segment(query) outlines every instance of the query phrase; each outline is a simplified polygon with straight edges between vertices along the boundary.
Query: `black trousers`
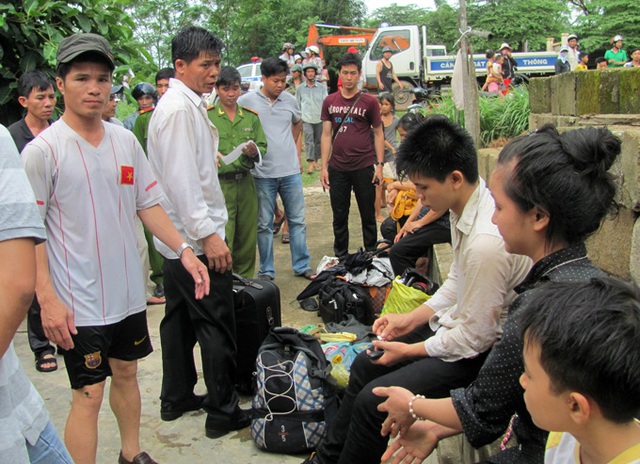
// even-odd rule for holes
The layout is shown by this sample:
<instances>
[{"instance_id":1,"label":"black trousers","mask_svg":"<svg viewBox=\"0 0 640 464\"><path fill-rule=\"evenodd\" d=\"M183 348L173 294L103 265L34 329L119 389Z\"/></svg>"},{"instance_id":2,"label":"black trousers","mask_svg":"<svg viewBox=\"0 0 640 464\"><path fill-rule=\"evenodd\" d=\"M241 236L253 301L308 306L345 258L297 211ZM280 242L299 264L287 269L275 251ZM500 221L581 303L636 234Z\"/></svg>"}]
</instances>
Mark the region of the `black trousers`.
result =
<instances>
[{"instance_id":1,"label":"black trousers","mask_svg":"<svg viewBox=\"0 0 640 464\"><path fill-rule=\"evenodd\" d=\"M316 450L322 464L338 463L378 463L388 444L388 437L381 437L380 430L387 413L378 412L377 406L385 400L371 393L374 387L400 386L408 389L415 394L422 394L429 398L437 398L448 397L451 389L467 386L475 379L488 353L484 353L472 359L465 359L455 362L445 362L437 358L424 358L406 361L389 367L374 365L364 352L358 355L351 366L349 383L338 413L325 437ZM407 343L416 343L435 335L428 325L425 325L398 339Z\"/></svg>"},{"instance_id":2,"label":"black trousers","mask_svg":"<svg viewBox=\"0 0 640 464\"><path fill-rule=\"evenodd\" d=\"M35 296L28 310L27 319L27 329L29 345L36 358L46 354L55 354L55 347L50 343L45 334L42 326L41 313L41 309L36 297Z\"/></svg>"},{"instance_id":3,"label":"black trousers","mask_svg":"<svg viewBox=\"0 0 640 464\"><path fill-rule=\"evenodd\" d=\"M395 275L401 275L406 268L414 267L418 258L426 255L429 250L434 244L447 243L451 243L451 232L449 228L434 223L430 223L414 232L404 236L390 249L389 256L392 267Z\"/></svg>"},{"instance_id":4,"label":"black trousers","mask_svg":"<svg viewBox=\"0 0 640 464\"><path fill-rule=\"evenodd\" d=\"M228 425L238 406L238 396L235 390L236 364L235 320L231 272L219 273L209 270L211 283L210 294L197 301L194 296L195 284L192 277L183 267L179 259L165 259L163 267L166 304L165 315L160 325L160 330L163 365L163 376L161 394L161 402L180 402L190 397L197 382L197 374L194 361L193 351L196 341L200 344L204 379L208 394L208 398L203 407L208 412L207 425L223 427ZM206 256L199 256L200 260L206 263Z\"/></svg>"},{"instance_id":5,"label":"black trousers","mask_svg":"<svg viewBox=\"0 0 640 464\"><path fill-rule=\"evenodd\" d=\"M348 227L351 196L352 189L355 195L361 219L364 247L368 250L374 250L377 239L377 225L375 217L375 187L372 182L375 167L372 166L354 171L341 171L328 167L330 187L330 198L333 215L334 247L335 256L341 257L349 252L349 232Z\"/></svg>"}]
</instances>

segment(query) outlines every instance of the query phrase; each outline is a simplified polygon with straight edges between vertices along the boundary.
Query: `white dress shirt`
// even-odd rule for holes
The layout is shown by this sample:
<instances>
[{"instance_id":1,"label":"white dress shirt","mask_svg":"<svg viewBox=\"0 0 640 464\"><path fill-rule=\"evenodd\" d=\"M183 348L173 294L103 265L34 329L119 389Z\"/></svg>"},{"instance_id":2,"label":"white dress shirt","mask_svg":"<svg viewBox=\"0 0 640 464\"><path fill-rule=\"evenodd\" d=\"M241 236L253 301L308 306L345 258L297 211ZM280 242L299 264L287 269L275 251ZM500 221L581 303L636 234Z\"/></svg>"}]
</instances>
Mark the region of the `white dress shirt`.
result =
<instances>
[{"instance_id":1,"label":"white dress shirt","mask_svg":"<svg viewBox=\"0 0 640 464\"><path fill-rule=\"evenodd\" d=\"M218 151L218 131L209 119L202 98L186 86L181 80L171 78L167 91L159 101L150 120L148 134L148 150L150 163L166 195L161 204L180 233L194 249L197 255L204 255L202 239L215 233L224 239L228 216L217 174L216 156ZM176 254L155 237L154 241L159 252L167 259L177 259Z\"/></svg>"},{"instance_id":2,"label":"white dress shirt","mask_svg":"<svg viewBox=\"0 0 640 464\"><path fill-rule=\"evenodd\" d=\"M500 336L502 324L506 318L508 305L516 296L513 288L525 278L532 265L531 258L507 253L497 227L491 221L495 206L484 180L480 179L478 186L469 199L460 217L451 211L451 225L453 260L448 277L439 290L425 304L435 312L428 324L437 334L425 341L425 348L429 356L452 362L465 358L471 358L488 350Z\"/></svg>"}]
</instances>

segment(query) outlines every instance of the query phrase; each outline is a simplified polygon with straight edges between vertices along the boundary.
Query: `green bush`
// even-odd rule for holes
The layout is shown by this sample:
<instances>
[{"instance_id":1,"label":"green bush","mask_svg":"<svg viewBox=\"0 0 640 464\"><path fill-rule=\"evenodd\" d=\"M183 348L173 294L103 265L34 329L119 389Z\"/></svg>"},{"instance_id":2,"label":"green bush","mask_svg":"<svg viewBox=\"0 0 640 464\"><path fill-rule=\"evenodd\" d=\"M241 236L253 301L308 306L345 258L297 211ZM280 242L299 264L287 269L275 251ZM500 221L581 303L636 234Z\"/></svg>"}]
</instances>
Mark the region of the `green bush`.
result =
<instances>
[{"instance_id":1,"label":"green bush","mask_svg":"<svg viewBox=\"0 0 640 464\"><path fill-rule=\"evenodd\" d=\"M510 139L528 130L530 109L529 104L529 93L527 87L520 87L511 91L504 97L490 97L480 96L479 104L480 118L481 142L483 147L489 146L495 140L502 138ZM450 95L446 95L428 109L425 114L442 114L464 126L463 112L457 111Z\"/></svg>"}]
</instances>

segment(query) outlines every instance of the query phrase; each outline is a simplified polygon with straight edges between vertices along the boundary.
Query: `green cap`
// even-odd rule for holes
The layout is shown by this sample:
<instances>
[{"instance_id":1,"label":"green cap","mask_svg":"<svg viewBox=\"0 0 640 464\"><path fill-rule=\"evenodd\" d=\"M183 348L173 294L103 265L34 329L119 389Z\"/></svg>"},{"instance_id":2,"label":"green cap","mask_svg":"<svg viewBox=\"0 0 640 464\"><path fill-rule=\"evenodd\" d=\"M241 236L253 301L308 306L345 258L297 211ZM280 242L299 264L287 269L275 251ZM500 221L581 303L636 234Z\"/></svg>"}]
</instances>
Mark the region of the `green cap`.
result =
<instances>
[{"instance_id":1,"label":"green cap","mask_svg":"<svg viewBox=\"0 0 640 464\"><path fill-rule=\"evenodd\" d=\"M104 56L112 72L115 68L115 65L111 47L105 38L99 35L91 33L78 33L66 38L61 41L57 51L56 59L58 65L69 63L83 53L92 52L97 53Z\"/></svg>"}]
</instances>

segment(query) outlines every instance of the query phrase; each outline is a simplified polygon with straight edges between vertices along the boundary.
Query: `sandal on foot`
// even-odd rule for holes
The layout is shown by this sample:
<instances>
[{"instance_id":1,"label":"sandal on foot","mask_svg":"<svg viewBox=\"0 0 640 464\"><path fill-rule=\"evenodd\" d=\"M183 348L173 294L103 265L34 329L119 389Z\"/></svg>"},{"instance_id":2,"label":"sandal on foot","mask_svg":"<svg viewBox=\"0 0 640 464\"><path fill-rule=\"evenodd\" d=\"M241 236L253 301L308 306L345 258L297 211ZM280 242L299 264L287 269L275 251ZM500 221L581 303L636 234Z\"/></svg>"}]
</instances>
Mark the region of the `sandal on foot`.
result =
<instances>
[{"instance_id":1,"label":"sandal on foot","mask_svg":"<svg viewBox=\"0 0 640 464\"><path fill-rule=\"evenodd\" d=\"M284 214L283 217L278 221L274 221L273 226L273 235L277 235L280 230L281 227L284 222L285 218Z\"/></svg>"},{"instance_id":2,"label":"sandal on foot","mask_svg":"<svg viewBox=\"0 0 640 464\"><path fill-rule=\"evenodd\" d=\"M58 366L56 357L51 353L44 353L37 356L35 360L35 367L37 371L42 372L51 372L57 370ZM48 364L48 367L44 367Z\"/></svg>"},{"instance_id":3,"label":"sandal on foot","mask_svg":"<svg viewBox=\"0 0 640 464\"><path fill-rule=\"evenodd\" d=\"M282 238L282 243L286 244L290 243L290 235L288 234L283 233Z\"/></svg>"}]
</instances>

